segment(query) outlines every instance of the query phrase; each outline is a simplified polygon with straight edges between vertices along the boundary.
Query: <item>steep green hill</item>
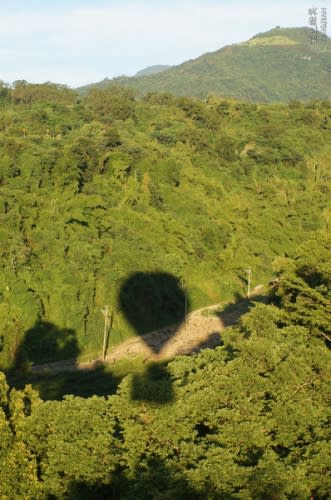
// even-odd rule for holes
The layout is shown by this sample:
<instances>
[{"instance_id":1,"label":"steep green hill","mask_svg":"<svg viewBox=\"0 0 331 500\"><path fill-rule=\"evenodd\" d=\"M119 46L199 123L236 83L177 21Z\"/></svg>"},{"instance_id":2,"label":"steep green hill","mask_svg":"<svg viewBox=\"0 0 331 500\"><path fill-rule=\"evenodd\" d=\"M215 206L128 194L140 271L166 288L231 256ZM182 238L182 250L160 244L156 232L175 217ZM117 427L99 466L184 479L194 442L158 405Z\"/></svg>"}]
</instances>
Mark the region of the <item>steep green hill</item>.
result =
<instances>
[{"instance_id":1,"label":"steep green hill","mask_svg":"<svg viewBox=\"0 0 331 500\"><path fill-rule=\"evenodd\" d=\"M131 87L143 93L152 92L169 92L179 95L203 97L210 93L262 102L305 100L313 98L329 99L331 95L331 42L329 38L326 46L319 41L316 45L310 45L308 28L276 28L264 33L259 34L246 42L224 47L216 52L208 53L158 74L154 75L129 78L122 77L106 82L106 84L114 83Z\"/></svg>"}]
</instances>

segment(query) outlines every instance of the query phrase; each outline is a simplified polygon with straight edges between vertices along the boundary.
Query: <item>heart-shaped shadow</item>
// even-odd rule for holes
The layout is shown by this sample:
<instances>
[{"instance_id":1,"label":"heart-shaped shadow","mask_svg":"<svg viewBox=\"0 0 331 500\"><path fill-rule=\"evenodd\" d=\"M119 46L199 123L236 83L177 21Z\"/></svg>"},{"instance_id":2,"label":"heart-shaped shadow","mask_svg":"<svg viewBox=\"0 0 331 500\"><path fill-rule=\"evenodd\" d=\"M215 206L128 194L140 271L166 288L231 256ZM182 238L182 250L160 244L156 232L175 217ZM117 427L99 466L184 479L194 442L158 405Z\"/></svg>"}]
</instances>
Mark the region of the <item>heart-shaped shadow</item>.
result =
<instances>
[{"instance_id":1,"label":"heart-shaped shadow","mask_svg":"<svg viewBox=\"0 0 331 500\"><path fill-rule=\"evenodd\" d=\"M121 288L119 294L119 307L123 314L139 336L143 335L154 330L158 330L171 325L176 325L177 327L172 333L173 336L184 320L186 313L189 308L189 301L186 290L180 285L180 280L171 274L163 272L135 272L126 279ZM159 354L165 344L169 339L165 338L156 344L150 341L150 337L147 335L144 340L155 354Z\"/></svg>"},{"instance_id":2,"label":"heart-shaped shadow","mask_svg":"<svg viewBox=\"0 0 331 500\"><path fill-rule=\"evenodd\" d=\"M129 276L122 285L118 298L119 307L125 317L135 330L138 336L142 336L145 343L157 357L165 346L176 333L185 319L186 314L190 306L189 296L178 278L169 273L161 272L136 272ZM163 402L172 400L172 388L166 366L159 363L149 366L144 376L134 376L132 387L132 398L141 400ZM165 331L151 335L145 334L172 326Z\"/></svg>"}]
</instances>

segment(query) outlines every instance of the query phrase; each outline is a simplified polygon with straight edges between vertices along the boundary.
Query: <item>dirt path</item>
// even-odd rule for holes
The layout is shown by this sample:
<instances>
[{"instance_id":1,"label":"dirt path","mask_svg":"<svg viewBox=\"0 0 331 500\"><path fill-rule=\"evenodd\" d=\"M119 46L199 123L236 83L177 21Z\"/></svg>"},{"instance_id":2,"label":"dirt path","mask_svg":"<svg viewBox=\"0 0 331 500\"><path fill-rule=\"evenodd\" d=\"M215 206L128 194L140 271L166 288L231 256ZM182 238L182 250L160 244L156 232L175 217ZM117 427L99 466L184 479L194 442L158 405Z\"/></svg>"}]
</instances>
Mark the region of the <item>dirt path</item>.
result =
<instances>
[{"instance_id":1,"label":"dirt path","mask_svg":"<svg viewBox=\"0 0 331 500\"><path fill-rule=\"evenodd\" d=\"M117 346L114 346L106 358L106 362L114 362L123 358L142 356L146 359L152 359L156 360L172 358L177 355L188 354L199 351L202 347L214 347L220 343L219 335L225 327L224 323L220 317L210 314L214 310L220 309L220 304L216 304L193 312L186 317L186 321L180 325L176 325L151 332L143 336L130 339ZM234 324L238 317L229 319L229 323Z\"/></svg>"},{"instance_id":2,"label":"dirt path","mask_svg":"<svg viewBox=\"0 0 331 500\"><path fill-rule=\"evenodd\" d=\"M220 344L220 333L227 327L236 323L242 314L246 312L249 304L247 300L243 300L229 306L220 312L224 305L219 303L196 310L189 314L181 325L176 325L151 332L143 336L131 338L118 345L111 348L106 357L105 363L113 363L122 359L140 356L147 360L153 360L168 359L178 355L190 354L207 347L212 348ZM102 363L101 358L86 362L80 362L76 360L68 360L31 366L32 373L55 372L92 369ZM252 295L261 292L262 285L254 289Z\"/></svg>"}]
</instances>

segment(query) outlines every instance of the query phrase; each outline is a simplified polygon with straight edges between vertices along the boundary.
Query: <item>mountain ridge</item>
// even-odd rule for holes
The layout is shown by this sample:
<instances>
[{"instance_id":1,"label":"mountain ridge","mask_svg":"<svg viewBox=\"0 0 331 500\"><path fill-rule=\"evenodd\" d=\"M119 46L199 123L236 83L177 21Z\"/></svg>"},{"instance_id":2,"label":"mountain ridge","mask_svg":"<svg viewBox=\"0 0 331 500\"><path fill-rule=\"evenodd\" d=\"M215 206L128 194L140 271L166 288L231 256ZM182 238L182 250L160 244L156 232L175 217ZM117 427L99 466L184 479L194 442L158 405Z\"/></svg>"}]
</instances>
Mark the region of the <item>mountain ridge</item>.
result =
<instances>
[{"instance_id":1,"label":"mountain ridge","mask_svg":"<svg viewBox=\"0 0 331 500\"><path fill-rule=\"evenodd\" d=\"M331 41L329 37L325 45L320 41L314 45L309 44L309 28L284 28L276 27L269 31L257 34L247 41L222 47L216 51L206 53L156 74L142 75L131 77L120 77L83 87L78 90L85 94L89 89L117 85L131 87L141 94L152 92L169 92L177 95L193 97L204 97L211 93L225 97L230 97L260 102L287 102L291 100L331 99L331 65L330 61Z\"/></svg>"},{"instance_id":2,"label":"mountain ridge","mask_svg":"<svg viewBox=\"0 0 331 500\"><path fill-rule=\"evenodd\" d=\"M153 66L149 66L137 72L134 76L137 77L150 75L159 73L166 70L171 68L173 66L167 65L151 65Z\"/></svg>"}]
</instances>

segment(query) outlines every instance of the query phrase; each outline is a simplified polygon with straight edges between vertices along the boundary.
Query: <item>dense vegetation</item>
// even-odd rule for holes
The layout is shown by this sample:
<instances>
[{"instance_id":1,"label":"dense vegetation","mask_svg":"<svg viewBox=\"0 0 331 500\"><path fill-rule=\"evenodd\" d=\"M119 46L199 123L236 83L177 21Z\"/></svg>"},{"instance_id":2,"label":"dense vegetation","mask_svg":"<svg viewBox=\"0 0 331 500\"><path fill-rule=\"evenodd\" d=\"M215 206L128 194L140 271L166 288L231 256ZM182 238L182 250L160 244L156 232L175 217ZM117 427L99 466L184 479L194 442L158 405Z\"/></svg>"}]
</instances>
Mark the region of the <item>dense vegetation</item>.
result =
<instances>
[{"instance_id":1,"label":"dense vegetation","mask_svg":"<svg viewBox=\"0 0 331 500\"><path fill-rule=\"evenodd\" d=\"M330 329L330 292L331 276L328 264L330 249L326 240L322 240L308 243L312 255L307 257L307 247L303 246L295 260L288 259L280 264L281 272L270 289L270 304L258 304L242 318L238 327L224 331L223 345L213 350L205 350L197 355L176 358L161 370L151 365L145 375L129 375L123 379L116 393L105 398L96 396L86 399L67 395L63 401L42 401L29 385L23 391L9 390L4 377L0 374L0 496L4 499L42 499L46 498L71 499L231 499L272 500L276 499L325 500L329 497L330 448L328 442L330 413L328 408L330 355L326 344ZM159 398L170 393L170 398Z\"/></svg>"},{"instance_id":2,"label":"dense vegetation","mask_svg":"<svg viewBox=\"0 0 331 500\"><path fill-rule=\"evenodd\" d=\"M35 85L18 80L12 87L0 84L0 364L0 499L182 499L327 500L331 487L327 473L330 468L328 399L330 330L330 200L331 106L329 101L260 105L212 96L203 101L155 93L137 98L131 90L113 86L106 90L92 89L83 98L66 87L51 84ZM82 355L95 356L101 352L105 304L111 313L111 343L120 342L125 338L174 321L181 321L184 310L245 295L248 267L252 269L253 286L271 280L265 303L254 303L236 327L224 330L219 348L157 364L139 361L82 373L34 378L32 384L21 389L23 372L30 364Z\"/></svg>"},{"instance_id":3,"label":"dense vegetation","mask_svg":"<svg viewBox=\"0 0 331 500\"><path fill-rule=\"evenodd\" d=\"M204 97L211 93L221 96L233 97L258 102L287 102L295 99L306 100L315 98L320 99L330 99L331 67L330 63L331 39L325 44L320 41L314 45L310 44L309 28L278 28L259 34L246 42L225 47L213 53L208 53L158 74L132 77L118 77L112 81L107 79L97 84L81 88L82 93L91 88L105 88L114 83L131 87L142 93L154 91L161 92L170 92L178 95Z\"/></svg>"},{"instance_id":4,"label":"dense vegetation","mask_svg":"<svg viewBox=\"0 0 331 500\"><path fill-rule=\"evenodd\" d=\"M0 219L0 365L5 368L87 354L92 357L101 353L104 322L100 310L107 304L112 314L111 342L115 343L139 332L120 306L119 292L134 273L149 273L152 290L157 288L154 276L174 276L165 283L164 297L170 297L174 279L186 291L191 309L245 293L248 265L253 269L253 286L268 281L283 258L295 256L299 245L308 240L327 237L330 223L328 172L331 149L331 107L329 101L292 102L288 105L258 105L212 97L206 102L163 94L150 94L138 100L130 90L113 87L107 90L92 89L83 99L65 87L50 84L34 85L18 80L11 88L3 84L0 89ZM162 316L164 324L174 321L170 308ZM129 294L125 300L128 308L136 300Z\"/></svg>"}]
</instances>

